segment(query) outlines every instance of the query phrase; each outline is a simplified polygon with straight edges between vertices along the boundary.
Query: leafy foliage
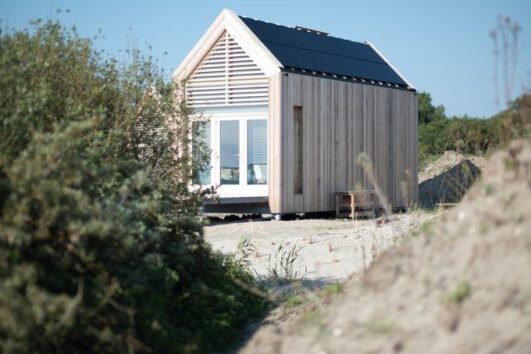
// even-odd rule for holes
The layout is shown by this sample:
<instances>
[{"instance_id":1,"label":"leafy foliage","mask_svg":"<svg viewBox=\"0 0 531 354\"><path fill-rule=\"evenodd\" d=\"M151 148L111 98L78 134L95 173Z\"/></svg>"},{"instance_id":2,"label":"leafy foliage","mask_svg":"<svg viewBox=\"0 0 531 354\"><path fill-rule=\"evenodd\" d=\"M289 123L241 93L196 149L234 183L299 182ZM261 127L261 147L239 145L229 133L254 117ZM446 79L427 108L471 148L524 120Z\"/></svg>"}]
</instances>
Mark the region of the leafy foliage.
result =
<instances>
[{"instance_id":1,"label":"leafy foliage","mask_svg":"<svg viewBox=\"0 0 531 354\"><path fill-rule=\"evenodd\" d=\"M201 226L194 217L201 196L188 188L192 172L188 151L190 130L186 105L175 105L175 86L165 82L152 63L133 50L129 64L121 64L95 51L91 42L53 22L36 23L30 30L4 33L0 37L0 248L0 350L4 353L92 353L155 352L160 353L201 352L218 349L229 343L249 317L259 315L267 304L248 290L256 285L250 275L233 259L212 253L203 240Z\"/></svg>"},{"instance_id":2,"label":"leafy foliage","mask_svg":"<svg viewBox=\"0 0 531 354\"><path fill-rule=\"evenodd\" d=\"M419 124L425 124L433 122L438 121L445 118L445 109L443 105L440 105L436 107L432 105L432 98L430 94L425 92L420 92L417 97L418 97L418 118Z\"/></svg>"},{"instance_id":3,"label":"leafy foliage","mask_svg":"<svg viewBox=\"0 0 531 354\"><path fill-rule=\"evenodd\" d=\"M452 150L468 154L481 155L489 152L490 150L505 146L512 139L523 137L531 138L531 94L523 94L512 103L510 108L488 119L482 119L465 116L448 118L444 114L444 106L434 107L431 102L431 95L424 93L419 93L419 149L420 165L447 150Z\"/></svg>"}]
</instances>

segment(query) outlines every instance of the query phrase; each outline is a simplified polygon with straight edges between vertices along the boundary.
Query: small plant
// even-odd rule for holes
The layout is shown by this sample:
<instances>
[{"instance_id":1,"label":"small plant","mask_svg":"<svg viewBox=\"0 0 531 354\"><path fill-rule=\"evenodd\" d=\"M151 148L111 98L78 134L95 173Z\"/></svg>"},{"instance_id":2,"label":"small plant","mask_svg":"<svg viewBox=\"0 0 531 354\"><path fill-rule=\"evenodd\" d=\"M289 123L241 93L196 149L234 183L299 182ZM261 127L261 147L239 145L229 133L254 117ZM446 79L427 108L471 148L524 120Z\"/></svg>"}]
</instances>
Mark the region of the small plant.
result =
<instances>
[{"instance_id":1,"label":"small plant","mask_svg":"<svg viewBox=\"0 0 531 354\"><path fill-rule=\"evenodd\" d=\"M422 234L426 234L427 235L431 234L432 230L432 225L431 221L427 221L423 223L418 227L418 228L412 231L410 235L413 237L416 237Z\"/></svg>"},{"instance_id":2,"label":"small plant","mask_svg":"<svg viewBox=\"0 0 531 354\"><path fill-rule=\"evenodd\" d=\"M343 292L344 284L337 281L336 282L326 285L322 290L321 294L325 297L330 297L335 296Z\"/></svg>"},{"instance_id":3,"label":"small plant","mask_svg":"<svg viewBox=\"0 0 531 354\"><path fill-rule=\"evenodd\" d=\"M471 294L471 288L470 284L466 281L461 281L456 287L454 290L447 294L445 298L447 302L452 303L458 305L462 304Z\"/></svg>"},{"instance_id":4,"label":"small plant","mask_svg":"<svg viewBox=\"0 0 531 354\"><path fill-rule=\"evenodd\" d=\"M304 303L305 299L304 298L301 294L293 294L289 296L288 296L285 302L285 306L288 308L293 308L300 305Z\"/></svg>"},{"instance_id":5,"label":"small plant","mask_svg":"<svg viewBox=\"0 0 531 354\"><path fill-rule=\"evenodd\" d=\"M239 241L237 251L235 257L236 261L240 263L243 266L247 268L249 266L250 262L249 258L251 254L252 253L256 251L256 248L252 243L249 237L242 237Z\"/></svg>"},{"instance_id":6,"label":"small plant","mask_svg":"<svg viewBox=\"0 0 531 354\"><path fill-rule=\"evenodd\" d=\"M513 172L517 170L518 168L518 164L519 164L517 160L513 158L506 158L502 161L504 162L504 166L507 171Z\"/></svg>"},{"instance_id":7,"label":"small plant","mask_svg":"<svg viewBox=\"0 0 531 354\"><path fill-rule=\"evenodd\" d=\"M386 318L373 318L365 324L365 328L370 332L378 334L387 334L395 330L396 329L396 325L390 320Z\"/></svg>"},{"instance_id":8,"label":"small plant","mask_svg":"<svg viewBox=\"0 0 531 354\"><path fill-rule=\"evenodd\" d=\"M299 247L299 249L295 243L292 247L288 247L283 243L281 242L273 256L272 252L268 258L268 262L269 262L267 271L268 275L268 278L276 282L285 282L294 280L298 278L299 274L294 268L294 264L298 256L298 254L304 247Z\"/></svg>"},{"instance_id":9,"label":"small plant","mask_svg":"<svg viewBox=\"0 0 531 354\"><path fill-rule=\"evenodd\" d=\"M483 193L488 196L492 195L494 192L494 186L490 184L486 184L483 189Z\"/></svg>"}]
</instances>

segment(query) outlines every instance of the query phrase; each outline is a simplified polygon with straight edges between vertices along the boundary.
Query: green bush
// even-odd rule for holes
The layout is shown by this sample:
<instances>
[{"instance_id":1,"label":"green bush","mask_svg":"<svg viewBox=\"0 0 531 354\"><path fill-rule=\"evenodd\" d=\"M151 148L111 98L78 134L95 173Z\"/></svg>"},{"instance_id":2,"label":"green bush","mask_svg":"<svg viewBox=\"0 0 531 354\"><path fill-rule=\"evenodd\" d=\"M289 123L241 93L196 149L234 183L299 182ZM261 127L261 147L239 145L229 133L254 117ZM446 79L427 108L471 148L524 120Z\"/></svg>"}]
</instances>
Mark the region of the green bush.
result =
<instances>
[{"instance_id":1,"label":"green bush","mask_svg":"<svg viewBox=\"0 0 531 354\"><path fill-rule=\"evenodd\" d=\"M2 33L0 39L0 316L0 351L4 353L94 353L154 352L159 353L203 352L219 349L230 342L250 317L260 315L266 307L265 301L247 290L256 285L252 277L234 260L212 252L203 240L202 229L194 217L201 196L188 189L192 171L188 152L190 129L187 106L174 104L175 88L164 81L152 63L133 51L128 65L106 58L92 48L92 43L56 23L36 23L30 30Z\"/></svg>"},{"instance_id":2,"label":"green bush","mask_svg":"<svg viewBox=\"0 0 531 354\"><path fill-rule=\"evenodd\" d=\"M468 116L447 118L444 114L444 106L435 107L431 106L431 97L425 93L419 93L419 165L422 166L448 150L458 151L465 154L482 155L490 151L507 145L510 140L523 137L531 138L531 95L524 94L515 100L510 108L490 118L473 118Z\"/></svg>"},{"instance_id":3,"label":"green bush","mask_svg":"<svg viewBox=\"0 0 531 354\"><path fill-rule=\"evenodd\" d=\"M417 97L418 101L418 120L419 124L426 124L444 119L446 118L445 113L445 108L443 105L435 106L432 103L432 98L430 94L426 92L419 92Z\"/></svg>"}]
</instances>

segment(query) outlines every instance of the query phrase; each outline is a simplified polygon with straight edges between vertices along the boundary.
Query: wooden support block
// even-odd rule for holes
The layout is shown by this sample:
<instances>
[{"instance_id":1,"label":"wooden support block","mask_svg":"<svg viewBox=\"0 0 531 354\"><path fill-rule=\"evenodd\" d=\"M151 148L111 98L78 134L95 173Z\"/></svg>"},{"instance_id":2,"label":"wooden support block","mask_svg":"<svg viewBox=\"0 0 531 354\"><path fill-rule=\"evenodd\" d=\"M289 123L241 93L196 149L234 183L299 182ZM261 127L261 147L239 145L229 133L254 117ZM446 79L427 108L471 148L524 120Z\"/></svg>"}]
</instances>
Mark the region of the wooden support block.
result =
<instances>
[{"instance_id":1,"label":"wooden support block","mask_svg":"<svg viewBox=\"0 0 531 354\"><path fill-rule=\"evenodd\" d=\"M345 216L350 215L351 207L351 198L348 192L339 192L335 194L335 203L336 217Z\"/></svg>"},{"instance_id":2,"label":"wooden support block","mask_svg":"<svg viewBox=\"0 0 531 354\"><path fill-rule=\"evenodd\" d=\"M341 192L335 193L335 209L337 217L344 216L350 217L354 220L360 217L375 217L375 192L372 190L363 190L361 191Z\"/></svg>"},{"instance_id":3,"label":"wooden support block","mask_svg":"<svg viewBox=\"0 0 531 354\"><path fill-rule=\"evenodd\" d=\"M371 217L375 216L375 190L362 190L360 191L350 191L349 194L351 198L351 212L350 216L354 220L362 216Z\"/></svg>"}]
</instances>

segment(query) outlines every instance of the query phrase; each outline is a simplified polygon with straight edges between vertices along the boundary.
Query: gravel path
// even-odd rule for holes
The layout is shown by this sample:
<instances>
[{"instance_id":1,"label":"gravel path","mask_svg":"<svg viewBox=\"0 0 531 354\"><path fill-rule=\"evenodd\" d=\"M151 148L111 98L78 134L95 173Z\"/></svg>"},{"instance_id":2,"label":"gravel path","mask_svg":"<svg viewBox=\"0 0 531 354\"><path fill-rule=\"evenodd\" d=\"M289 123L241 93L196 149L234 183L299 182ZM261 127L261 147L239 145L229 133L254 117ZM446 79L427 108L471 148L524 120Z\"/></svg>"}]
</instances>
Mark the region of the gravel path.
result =
<instances>
[{"instance_id":1,"label":"gravel path","mask_svg":"<svg viewBox=\"0 0 531 354\"><path fill-rule=\"evenodd\" d=\"M383 251L392 246L411 230L427 219L433 218L435 214L421 213L414 213L393 215L387 223L375 220L310 219L289 221L261 221L251 220L213 224L205 227L205 238L215 249L225 253L237 252L242 239L248 238L247 250L249 265L252 271L260 277L267 277L274 269L283 276L288 274L313 281L316 285L346 278L353 273L363 270ZM292 268L283 266L288 259L288 252L295 250L296 255Z\"/></svg>"}]
</instances>

